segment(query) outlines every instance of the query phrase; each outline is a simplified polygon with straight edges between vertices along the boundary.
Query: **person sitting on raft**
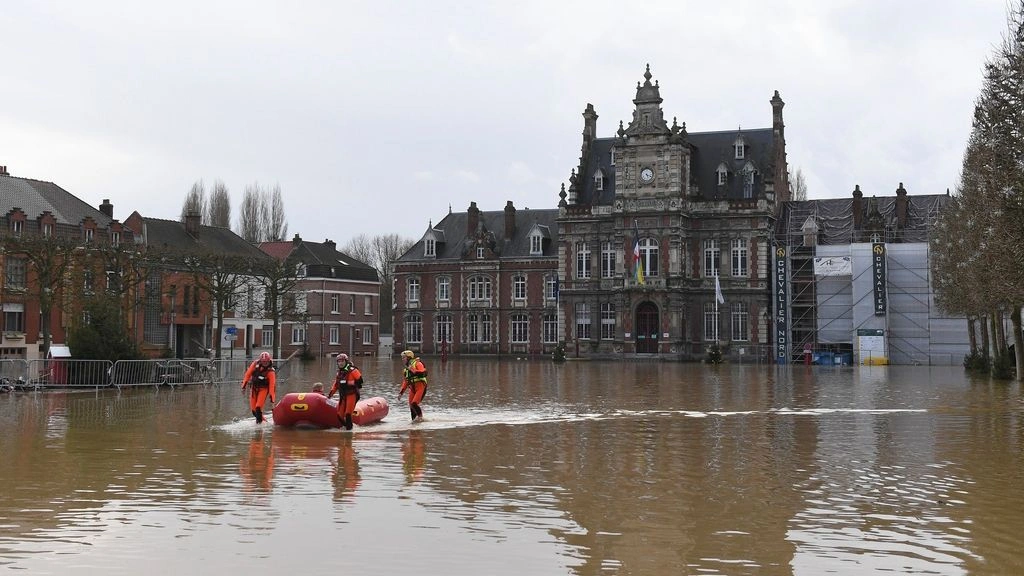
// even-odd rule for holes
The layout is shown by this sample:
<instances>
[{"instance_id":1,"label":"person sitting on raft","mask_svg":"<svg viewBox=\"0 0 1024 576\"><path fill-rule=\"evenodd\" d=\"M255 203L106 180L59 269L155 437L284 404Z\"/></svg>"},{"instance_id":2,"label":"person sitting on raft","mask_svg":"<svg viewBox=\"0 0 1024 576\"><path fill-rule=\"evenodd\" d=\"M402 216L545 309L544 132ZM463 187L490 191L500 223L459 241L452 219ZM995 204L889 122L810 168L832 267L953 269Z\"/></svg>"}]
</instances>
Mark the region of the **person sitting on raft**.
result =
<instances>
[{"instance_id":1,"label":"person sitting on raft","mask_svg":"<svg viewBox=\"0 0 1024 576\"><path fill-rule=\"evenodd\" d=\"M257 424L262 423L264 419L262 410L268 395L272 405L276 400L276 374L270 354L266 352L261 352L258 358L248 368L243 376L242 391L250 385L250 407Z\"/></svg>"},{"instance_id":2,"label":"person sitting on raft","mask_svg":"<svg viewBox=\"0 0 1024 576\"><path fill-rule=\"evenodd\" d=\"M352 414L360 397L359 390L362 386L363 380L360 370L350 362L347 354L342 353L337 356L338 371L333 385L327 397L332 397L335 392L339 392L339 400L337 411L339 421L348 431L353 429Z\"/></svg>"},{"instance_id":3,"label":"person sitting on raft","mask_svg":"<svg viewBox=\"0 0 1024 576\"><path fill-rule=\"evenodd\" d=\"M320 382L315 382L312 388L312 393L316 393L321 395L325 395L324 391L324 387L322 383Z\"/></svg>"}]
</instances>

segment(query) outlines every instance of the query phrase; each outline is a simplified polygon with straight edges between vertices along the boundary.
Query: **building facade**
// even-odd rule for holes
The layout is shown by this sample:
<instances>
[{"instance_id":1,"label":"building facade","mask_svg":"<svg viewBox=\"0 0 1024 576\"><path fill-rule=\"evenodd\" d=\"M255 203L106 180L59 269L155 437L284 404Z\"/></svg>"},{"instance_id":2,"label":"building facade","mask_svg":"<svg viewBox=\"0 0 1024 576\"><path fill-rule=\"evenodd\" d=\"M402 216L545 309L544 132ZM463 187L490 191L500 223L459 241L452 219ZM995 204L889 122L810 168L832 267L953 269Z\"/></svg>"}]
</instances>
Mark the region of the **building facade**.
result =
<instances>
[{"instance_id":1,"label":"building facade","mask_svg":"<svg viewBox=\"0 0 1024 576\"><path fill-rule=\"evenodd\" d=\"M683 359L702 357L710 346L718 343L729 354L768 354L770 339L770 253L777 205L789 199L782 101L777 91L771 99L771 128L690 133L674 118L667 123L659 88L648 68L636 89L633 116L627 126L622 121L613 137L598 137L596 111L589 103L584 112L583 141L579 163L560 192L558 228L558 273L560 280L561 339L570 355L644 354Z\"/></svg>"},{"instance_id":2,"label":"building facade","mask_svg":"<svg viewBox=\"0 0 1024 576\"><path fill-rule=\"evenodd\" d=\"M517 210L509 200L502 211L481 211L473 201L465 213L449 213L436 225L431 224L415 245L395 262L393 296L394 345L396 349L408 348L421 353L446 354L536 355L552 352L559 342L557 239L556 222L558 213L555 209Z\"/></svg>"},{"instance_id":3,"label":"building facade","mask_svg":"<svg viewBox=\"0 0 1024 576\"><path fill-rule=\"evenodd\" d=\"M331 356L343 352L353 355L375 355L379 347L380 281L377 271L372 267L337 250L336 243L330 239L320 243L305 241L297 233L291 242L264 242L259 246L263 252L280 261L293 263L296 267L296 275L288 309L293 312L286 314L280 326L282 357L304 350L318 357Z\"/></svg>"}]
</instances>

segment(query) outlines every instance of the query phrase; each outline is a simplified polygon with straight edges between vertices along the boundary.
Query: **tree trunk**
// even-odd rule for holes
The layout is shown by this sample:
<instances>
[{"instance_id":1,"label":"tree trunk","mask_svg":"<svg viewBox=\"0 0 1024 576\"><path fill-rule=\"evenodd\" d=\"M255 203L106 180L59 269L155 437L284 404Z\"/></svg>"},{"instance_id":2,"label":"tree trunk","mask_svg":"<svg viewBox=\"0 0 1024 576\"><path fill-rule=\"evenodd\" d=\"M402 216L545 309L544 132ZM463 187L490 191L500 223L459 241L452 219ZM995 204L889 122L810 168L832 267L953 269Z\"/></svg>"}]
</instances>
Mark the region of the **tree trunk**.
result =
<instances>
[{"instance_id":1,"label":"tree trunk","mask_svg":"<svg viewBox=\"0 0 1024 576\"><path fill-rule=\"evenodd\" d=\"M970 347L970 352L973 356L978 350L978 346L976 330L976 322L974 318L968 318L967 322L968 324L968 331Z\"/></svg>"},{"instance_id":2,"label":"tree trunk","mask_svg":"<svg viewBox=\"0 0 1024 576\"><path fill-rule=\"evenodd\" d=\"M1015 358L1016 376L1018 380L1024 375L1024 333L1022 335L1021 306L1015 306L1011 312L1011 318L1013 329L1013 338Z\"/></svg>"},{"instance_id":3,"label":"tree trunk","mask_svg":"<svg viewBox=\"0 0 1024 576\"><path fill-rule=\"evenodd\" d=\"M983 315L979 317L982 339L981 348L983 355L988 358L992 358L989 339L988 316Z\"/></svg>"},{"instance_id":4,"label":"tree trunk","mask_svg":"<svg viewBox=\"0 0 1024 576\"><path fill-rule=\"evenodd\" d=\"M1004 317L1003 312L998 311L993 314L994 318L994 325L997 349L997 355L1001 357L1006 354L1007 350L1006 336L1005 332Z\"/></svg>"}]
</instances>

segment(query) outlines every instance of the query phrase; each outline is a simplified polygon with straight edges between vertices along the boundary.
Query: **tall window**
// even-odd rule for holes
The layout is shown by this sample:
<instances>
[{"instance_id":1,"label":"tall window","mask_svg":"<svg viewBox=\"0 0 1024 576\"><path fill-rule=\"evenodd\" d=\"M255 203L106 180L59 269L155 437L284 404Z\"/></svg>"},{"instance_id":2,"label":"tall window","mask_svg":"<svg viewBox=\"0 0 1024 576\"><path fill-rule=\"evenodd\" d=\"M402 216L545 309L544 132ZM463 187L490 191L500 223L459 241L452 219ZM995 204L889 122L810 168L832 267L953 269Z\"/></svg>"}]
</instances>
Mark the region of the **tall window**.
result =
<instances>
[{"instance_id":1,"label":"tall window","mask_svg":"<svg viewBox=\"0 0 1024 576\"><path fill-rule=\"evenodd\" d=\"M406 317L405 326L405 335L407 343L422 343L422 318L420 314L411 314Z\"/></svg>"},{"instance_id":2,"label":"tall window","mask_svg":"<svg viewBox=\"0 0 1024 576\"><path fill-rule=\"evenodd\" d=\"M748 326L749 318L748 305L743 302L737 302L732 307L731 321L732 327L732 340L737 341L749 341L749 330Z\"/></svg>"},{"instance_id":3,"label":"tall window","mask_svg":"<svg viewBox=\"0 0 1024 576\"><path fill-rule=\"evenodd\" d=\"M298 324L294 324L292 328L292 344L304 344L306 337L306 330L304 325Z\"/></svg>"},{"instance_id":4,"label":"tall window","mask_svg":"<svg viewBox=\"0 0 1024 576\"><path fill-rule=\"evenodd\" d=\"M526 277L523 275L517 275L513 277L512 286L512 298L515 300L525 300L527 295L526 286Z\"/></svg>"},{"instance_id":5,"label":"tall window","mask_svg":"<svg viewBox=\"0 0 1024 576\"><path fill-rule=\"evenodd\" d=\"M117 247L120 243L120 232L112 232L111 235L111 245Z\"/></svg>"},{"instance_id":6,"label":"tall window","mask_svg":"<svg viewBox=\"0 0 1024 576\"><path fill-rule=\"evenodd\" d=\"M273 343L274 332L273 329L273 325L263 325L261 328L261 342L263 346L271 346Z\"/></svg>"},{"instance_id":7,"label":"tall window","mask_svg":"<svg viewBox=\"0 0 1024 576\"><path fill-rule=\"evenodd\" d=\"M470 313L468 317L469 341L473 343L486 343L491 341L491 322L490 315L485 313Z\"/></svg>"},{"instance_id":8,"label":"tall window","mask_svg":"<svg viewBox=\"0 0 1024 576\"><path fill-rule=\"evenodd\" d=\"M94 273L90 270L85 270L83 273L83 292L86 294L92 294L94 289Z\"/></svg>"},{"instance_id":9,"label":"tall window","mask_svg":"<svg viewBox=\"0 0 1024 576\"><path fill-rule=\"evenodd\" d=\"M546 344L550 344L557 343L558 339L558 331L557 314L551 313L543 314L543 342Z\"/></svg>"},{"instance_id":10,"label":"tall window","mask_svg":"<svg viewBox=\"0 0 1024 576\"><path fill-rule=\"evenodd\" d=\"M576 277L582 279L587 279L591 277L591 267L590 258L591 254L588 246L586 242L576 242Z\"/></svg>"},{"instance_id":11,"label":"tall window","mask_svg":"<svg viewBox=\"0 0 1024 576\"><path fill-rule=\"evenodd\" d=\"M719 186L723 186L727 184L728 175L728 171L725 165L721 164L718 168L716 172L717 176L717 182Z\"/></svg>"},{"instance_id":12,"label":"tall window","mask_svg":"<svg viewBox=\"0 0 1024 576\"><path fill-rule=\"evenodd\" d=\"M331 313L336 314L340 312L340 294L332 294L331 297L331 310L330 308Z\"/></svg>"},{"instance_id":13,"label":"tall window","mask_svg":"<svg viewBox=\"0 0 1024 576\"><path fill-rule=\"evenodd\" d=\"M743 174L744 194L744 198L752 198L753 194L753 189L755 177L755 171L752 166L748 164L744 169Z\"/></svg>"},{"instance_id":14,"label":"tall window","mask_svg":"<svg viewBox=\"0 0 1024 576\"><path fill-rule=\"evenodd\" d=\"M419 302L420 298L420 282L418 278L408 278L408 284L407 299L410 304Z\"/></svg>"},{"instance_id":15,"label":"tall window","mask_svg":"<svg viewBox=\"0 0 1024 576\"><path fill-rule=\"evenodd\" d=\"M530 236L530 251L531 255L541 255L543 250L542 245L542 237L538 232Z\"/></svg>"},{"instance_id":16,"label":"tall window","mask_svg":"<svg viewBox=\"0 0 1024 576\"><path fill-rule=\"evenodd\" d=\"M435 318L435 342L453 342L452 330L453 324L451 314L438 314Z\"/></svg>"},{"instance_id":17,"label":"tall window","mask_svg":"<svg viewBox=\"0 0 1024 576\"><path fill-rule=\"evenodd\" d=\"M659 247L657 241L652 238L644 238L639 241L640 260L643 264L644 277L653 277L659 275Z\"/></svg>"},{"instance_id":18,"label":"tall window","mask_svg":"<svg viewBox=\"0 0 1024 576\"><path fill-rule=\"evenodd\" d=\"M615 256L611 242L604 242L601 246L601 278L612 278L614 274Z\"/></svg>"},{"instance_id":19,"label":"tall window","mask_svg":"<svg viewBox=\"0 0 1024 576\"><path fill-rule=\"evenodd\" d=\"M350 294L349 303L350 315L354 315L356 313L355 294L351 295Z\"/></svg>"},{"instance_id":20,"label":"tall window","mask_svg":"<svg viewBox=\"0 0 1024 576\"><path fill-rule=\"evenodd\" d=\"M491 279L485 276L475 276L469 280L469 300L482 301L491 300Z\"/></svg>"},{"instance_id":21,"label":"tall window","mask_svg":"<svg viewBox=\"0 0 1024 576\"><path fill-rule=\"evenodd\" d=\"M599 191L604 189L604 176L601 170L597 170L594 175L594 189Z\"/></svg>"},{"instance_id":22,"label":"tall window","mask_svg":"<svg viewBox=\"0 0 1024 576\"><path fill-rule=\"evenodd\" d=\"M19 257L8 257L6 260L6 285L8 288L21 289L26 287L26 259Z\"/></svg>"},{"instance_id":23,"label":"tall window","mask_svg":"<svg viewBox=\"0 0 1024 576\"><path fill-rule=\"evenodd\" d=\"M545 298L548 300L556 300L557 298L558 280L556 275L550 275L545 278Z\"/></svg>"},{"instance_id":24,"label":"tall window","mask_svg":"<svg viewBox=\"0 0 1024 576\"><path fill-rule=\"evenodd\" d=\"M84 239L86 243L91 243L94 239L94 229L90 228L86 228L84 231Z\"/></svg>"},{"instance_id":25,"label":"tall window","mask_svg":"<svg viewBox=\"0 0 1024 576\"><path fill-rule=\"evenodd\" d=\"M731 245L732 269L732 276L739 277L744 277L748 276L748 253L747 240L741 238L732 240Z\"/></svg>"},{"instance_id":26,"label":"tall window","mask_svg":"<svg viewBox=\"0 0 1024 576\"><path fill-rule=\"evenodd\" d=\"M329 344L340 344L340 329L339 325L335 324L331 324L329 330Z\"/></svg>"},{"instance_id":27,"label":"tall window","mask_svg":"<svg viewBox=\"0 0 1024 576\"><path fill-rule=\"evenodd\" d=\"M24 303L3 303L4 325L4 331L9 332L24 332Z\"/></svg>"},{"instance_id":28,"label":"tall window","mask_svg":"<svg viewBox=\"0 0 1024 576\"><path fill-rule=\"evenodd\" d=\"M42 231L43 237L48 238L53 235L53 223L44 223L42 226Z\"/></svg>"},{"instance_id":29,"label":"tall window","mask_svg":"<svg viewBox=\"0 0 1024 576\"><path fill-rule=\"evenodd\" d=\"M476 255L477 259L483 259L485 256L485 250L483 246L479 246L476 250Z\"/></svg>"},{"instance_id":30,"label":"tall window","mask_svg":"<svg viewBox=\"0 0 1024 576\"><path fill-rule=\"evenodd\" d=\"M19 220L13 220L11 223L11 230L13 236L20 236L22 232L23 228L23 221Z\"/></svg>"},{"instance_id":31,"label":"tall window","mask_svg":"<svg viewBox=\"0 0 1024 576\"><path fill-rule=\"evenodd\" d=\"M424 255L428 257L434 257L436 254L436 244L434 238L426 238L424 243L425 251Z\"/></svg>"},{"instance_id":32,"label":"tall window","mask_svg":"<svg viewBox=\"0 0 1024 576\"><path fill-rule=\"evenodd\" d=\"M602 303L601 308L601 339L609 340L615 338L615 306L611 303Z\"/></svg>"},{"instance_id":33,"label":"tall window","mask_svg":"<svg viewBox=\"0 0 1024 576\"><path fill-rule=\"evenodd\" d=\"M717 342L718 340L718 327L719 313L716 311L713 303L705 303L704 308L704 340L708 341Z\"/></svg>"},{"instance_id":34,"label":"tall window","mask_svg":"<svg viewBox=\"0 0 1024 576\"><path fill-rule=\"evenodd\" d=\"M451 295L450 293L451 289L451 277L443 276L438 278L438 287L437 285L438 300L442 302L450 301Z\"/></svg>"},{"instance_id":35,"label":"tall window","mask_svg":"<svg viewBox=\"0 0 1024 576\"><path fill-rule=\"evenodd\" d=\"M720 250L716 239L706 239L703 241L704 253L704 277L713 277L718 275L720 260Z\"/></svg>"},{"instance_id":36,"label":"tall window","mask_svg":"<svg viewBox=\"0 0 1024 576\"><path fill-rule=\"evenodd\" d=\"M364 298L364 315L373 315L373 303L372 296L366 295Z\"/></svg>"},{"instance_id":37,"label":"tall window","mask_svg":"<svg viewBox=\"0 0 1024 576\"><path fill-rule=\"evenodd\" d=\"M524 343L528 342L529 336L529 326L528 315L519 313L521 314L513 314L511 317L511 343Z\"/></svg>"},{"instance_id":38,"label":"tall window","mask_svg":"<svg viewBox=\"0 0 1024 576\"><path fill-rule=\"evenodd\" d=\"M372 327L363 327L362 334L362 343L365 345L369 345L373 344L373 331Z\"/></svg>"},{"instance_id":39,"label":"tall window","mask_svg":"<svg viewBox=\"0 0 1024 576\"><path fill-rule=\"evenodd\" d=\"M591 335L591 322L589 305L586 303L576 303L575 306L576 332L576 337L579 339L590 339Z\"/></svg>"},{"instance_id":40,"label":"tall window","mask_svg":"<svg viewBox=\"0 0 1024 576\"><path fill-rule=\"evenodd\" d=\"M745 155L745 151L744 140L741 138L737 138L734 143L734 155L735 159L743 159Z\"/></svg>"}]
</instances>

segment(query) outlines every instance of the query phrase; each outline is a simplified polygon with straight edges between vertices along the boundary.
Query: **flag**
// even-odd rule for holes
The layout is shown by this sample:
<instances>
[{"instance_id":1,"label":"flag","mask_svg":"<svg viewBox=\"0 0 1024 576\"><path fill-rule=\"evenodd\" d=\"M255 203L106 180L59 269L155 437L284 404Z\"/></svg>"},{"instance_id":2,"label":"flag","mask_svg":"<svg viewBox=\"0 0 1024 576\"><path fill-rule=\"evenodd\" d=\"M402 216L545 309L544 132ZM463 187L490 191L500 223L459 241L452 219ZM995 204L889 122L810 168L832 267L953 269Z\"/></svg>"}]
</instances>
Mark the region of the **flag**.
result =
<instances>
[{"instance_id":1,"label":"flag","mask_svg":"<svg viewBox=\"0 0 1024 576\"><path fill-rule=\"evenodd\" d=\"M715 292L716 302L720 304L724 304L725 302L721 289L718 275L716 273L715 280Z\"/></svg>"},{"instance_id":2,"label":"flag","mask_svg":"<svg viewBox=\"0 0 1024 576\"><path fill-rule=\"evenodd\" d=\"M633 251L634 273L635 281L640 285L645 285L643 266L640 255L639 240L640 242L638 224L636 220L634 220L634 242Z\"/></svg>"}]
</instances>

